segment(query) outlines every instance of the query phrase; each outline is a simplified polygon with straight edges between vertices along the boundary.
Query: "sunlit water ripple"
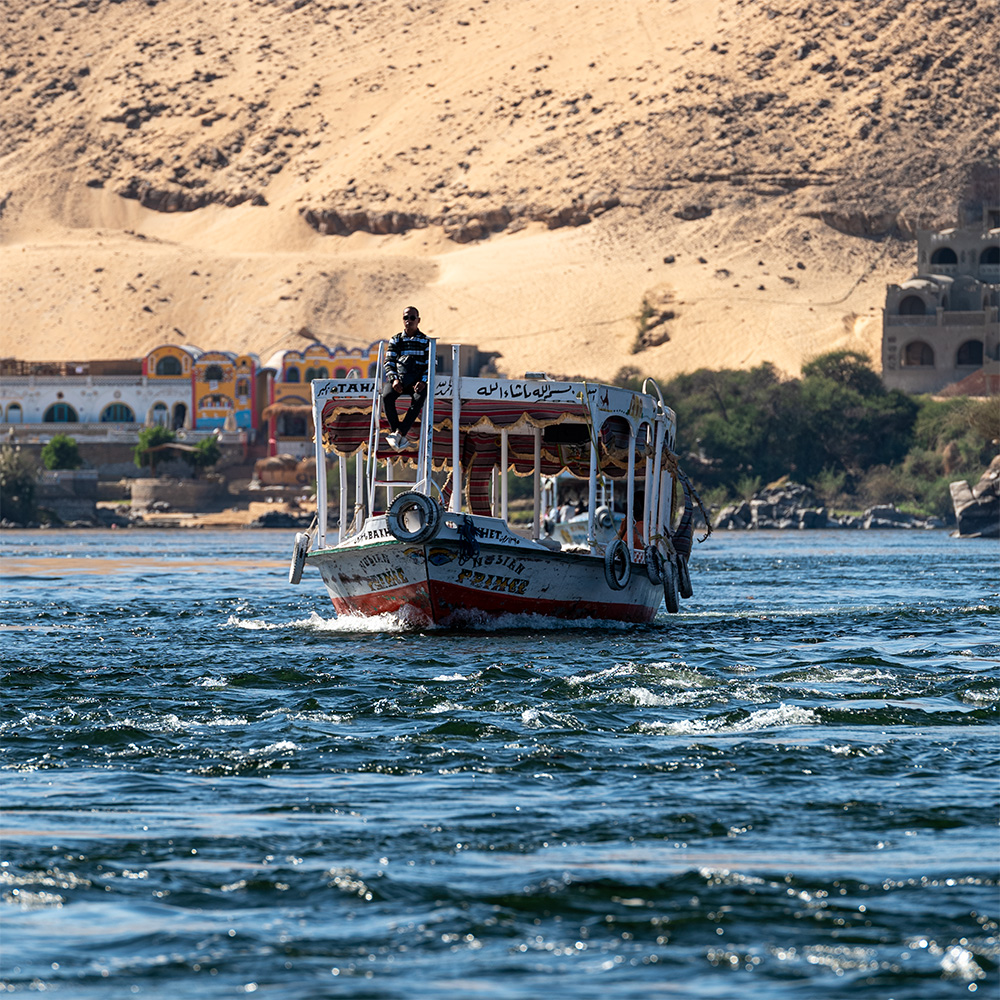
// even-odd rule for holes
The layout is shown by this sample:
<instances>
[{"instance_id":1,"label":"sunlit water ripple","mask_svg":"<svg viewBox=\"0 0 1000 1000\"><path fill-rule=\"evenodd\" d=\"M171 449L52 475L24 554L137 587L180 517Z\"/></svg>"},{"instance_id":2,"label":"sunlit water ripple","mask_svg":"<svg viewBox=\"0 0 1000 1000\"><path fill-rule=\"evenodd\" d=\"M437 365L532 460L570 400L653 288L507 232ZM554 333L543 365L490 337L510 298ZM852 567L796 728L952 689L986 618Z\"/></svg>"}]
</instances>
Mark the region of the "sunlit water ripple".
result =
<instances>
[{"instance_id":1,"label":"sunlit water ripple","mask_svg":"<svg viewBox=\"0 0 1000 1000\"><path fill-rule=\"evenodd\" d=\"M316 573L287 586L287 532L3 532L2 651L2 985L12 992L52 991L60 997L228 998L253 992L271 998L733 998L743 1000L998 997L998 739L1000 632L997 543L951 539L941 532L723 534L694 549L694 597L675 618L661 611L653 625L563 624L524 617L461 631L410 631L394 619L334 620Z\"/></svg>"}]
</instances>

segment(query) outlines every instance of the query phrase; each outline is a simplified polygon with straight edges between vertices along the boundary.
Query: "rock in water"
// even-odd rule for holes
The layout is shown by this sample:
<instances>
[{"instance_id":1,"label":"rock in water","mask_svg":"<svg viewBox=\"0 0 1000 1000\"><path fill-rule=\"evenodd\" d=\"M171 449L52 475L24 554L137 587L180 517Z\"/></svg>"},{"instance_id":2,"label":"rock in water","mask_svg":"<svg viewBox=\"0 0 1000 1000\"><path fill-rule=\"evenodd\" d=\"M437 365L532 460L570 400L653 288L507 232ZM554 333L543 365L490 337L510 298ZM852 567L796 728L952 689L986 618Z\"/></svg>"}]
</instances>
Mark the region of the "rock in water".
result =
<instances>
[{"instance_id":1,"label":"rock in water","mask_svg":"<svg viewBox=\"0 0 1000 1000\"><path fill-rule=\"evenodd\" d=\"M950 489L958 528L957 533L959 537L1000 538L1000 456L996 456L975 487L970 487L967 481L951 482Z\"/></svg>"}]
</instances>

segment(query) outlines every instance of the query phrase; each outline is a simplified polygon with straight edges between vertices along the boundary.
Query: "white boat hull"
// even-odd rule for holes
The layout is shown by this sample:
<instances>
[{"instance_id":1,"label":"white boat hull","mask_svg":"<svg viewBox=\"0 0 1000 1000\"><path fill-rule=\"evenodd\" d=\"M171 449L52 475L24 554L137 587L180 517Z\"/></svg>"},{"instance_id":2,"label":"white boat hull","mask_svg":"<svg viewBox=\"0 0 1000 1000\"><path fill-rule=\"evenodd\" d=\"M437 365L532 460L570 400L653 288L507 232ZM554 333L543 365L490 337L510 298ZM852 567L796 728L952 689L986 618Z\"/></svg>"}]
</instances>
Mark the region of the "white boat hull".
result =
<instances>
[{"instance_id":1,"label":"white boat hull","mask_svg":"<svg viewBox=\"0 0 1000 1000\"><path fill-rule=\"evenodd\" d=\"M553 551L511 533L501 521L491 518L468 518L475 521L475 546L460 536L455 520L445 524L436 538L422 545L396 540L386 528L385 517L374 517L361 534L342 545L310 552L307 561L318 568L338 615L371 615L393 612L414 622L449 625L509 614L529 613L567 619L592 618L636 622L651 622L662 601L663 589L649 580L640 552L632 552L634 561L624 585L613 586L601 555Z\"/></svg>"}]
</instances>

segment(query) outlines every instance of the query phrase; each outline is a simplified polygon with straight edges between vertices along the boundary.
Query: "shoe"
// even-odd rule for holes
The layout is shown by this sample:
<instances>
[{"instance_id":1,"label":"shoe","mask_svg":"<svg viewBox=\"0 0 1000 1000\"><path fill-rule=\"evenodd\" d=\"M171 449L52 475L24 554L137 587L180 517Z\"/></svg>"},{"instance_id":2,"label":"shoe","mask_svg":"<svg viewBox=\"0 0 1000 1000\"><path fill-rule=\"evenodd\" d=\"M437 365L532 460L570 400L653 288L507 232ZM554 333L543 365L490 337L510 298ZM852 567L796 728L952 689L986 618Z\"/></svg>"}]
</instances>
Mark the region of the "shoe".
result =
<instances>
[{"instance_id":1,"label":"shoe","mask_svg":"<svg viewBox=\"0 0 1000 1000\"><path fill-rule=\"evenodd\" d=\"M390 447L398 451L403 448L406 439L398 432L391 432L386 436L386 440Z\"/></svg>"}]
</instances>

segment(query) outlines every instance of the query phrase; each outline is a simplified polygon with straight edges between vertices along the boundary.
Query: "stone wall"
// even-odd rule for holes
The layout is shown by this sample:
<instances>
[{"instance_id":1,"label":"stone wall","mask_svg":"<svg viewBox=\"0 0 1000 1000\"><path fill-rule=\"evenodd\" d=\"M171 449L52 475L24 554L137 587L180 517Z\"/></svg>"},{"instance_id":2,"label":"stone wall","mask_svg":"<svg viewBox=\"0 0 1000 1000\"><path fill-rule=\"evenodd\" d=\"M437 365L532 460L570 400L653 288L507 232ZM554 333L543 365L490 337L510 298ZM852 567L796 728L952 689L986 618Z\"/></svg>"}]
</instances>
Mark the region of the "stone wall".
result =
<instances>
[{"instance_id":1,"label":"stone wall","mask_svg":"<svg viewBox=\"0 0 1000 1000\"><path fill-rule=\"evenodd\" d=\"M131 497L133 511L149 510L157 503L169 505L169 509L195 512L202 511L225 500L228 496L221 481L217 479L185 480L159 478L134 479L131 484Z\"/></svg>"}]
</instances>

